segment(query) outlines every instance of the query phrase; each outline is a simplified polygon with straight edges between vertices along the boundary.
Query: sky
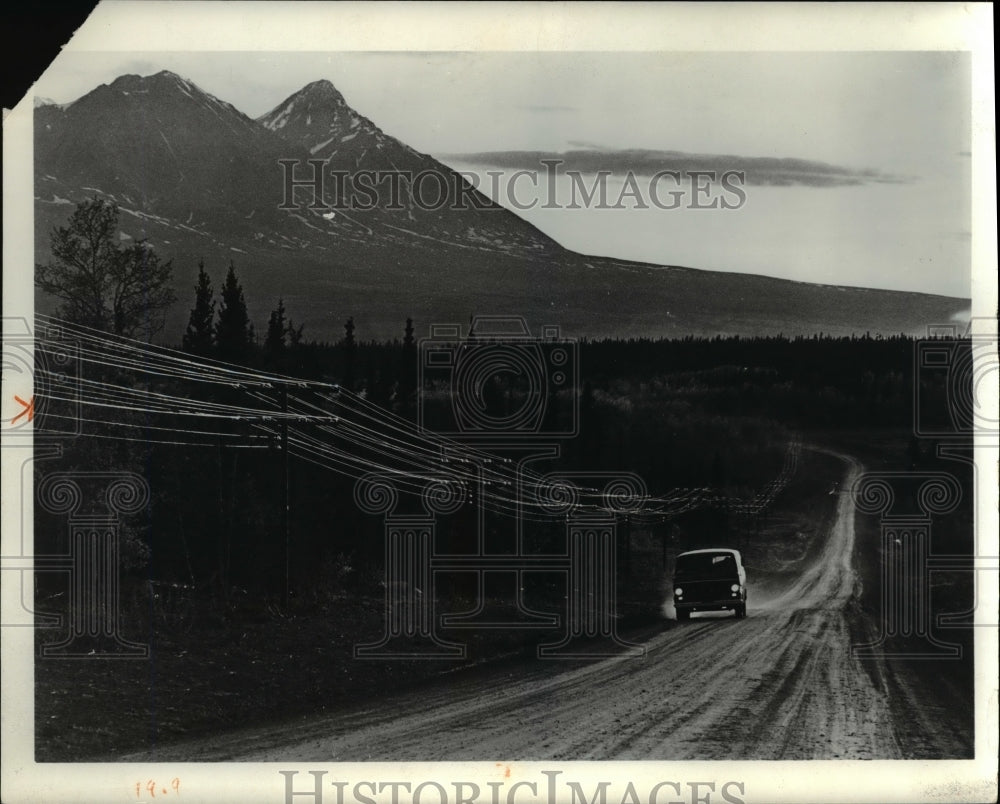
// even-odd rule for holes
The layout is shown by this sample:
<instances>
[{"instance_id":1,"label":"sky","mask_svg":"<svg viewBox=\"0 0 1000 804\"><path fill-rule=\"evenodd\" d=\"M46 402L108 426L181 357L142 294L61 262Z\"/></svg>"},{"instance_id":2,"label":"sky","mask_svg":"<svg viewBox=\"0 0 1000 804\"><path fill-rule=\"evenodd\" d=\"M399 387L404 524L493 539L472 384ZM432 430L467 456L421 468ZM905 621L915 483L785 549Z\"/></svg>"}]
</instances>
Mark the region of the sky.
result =
<instances>
[{"instance_id":1,"label":"sky","mask_svg":"<svg viewBox=\"0 0 1000 804\"><path fill-rule=\"evenodd\" d=\"M970 296L970 59L960 52L578 52L288 53L272 52L66 53L35 87L35 94L65 103L122 74L172 70L256 118L311 81L329 78L352 106L392 136L453 166L480 172L489 166L484 153L531 150L556 155L572 150L597 149L620 165L630 149L668 150L695 154L805 159L893 177L893 183L865 181L851 187L748 187L745 206L727 213L684 210L534 210L518 212L569 248L590 253L720 270L751 272L807 281L912 290L956 296Z\"/></svg>"}]
</instances>

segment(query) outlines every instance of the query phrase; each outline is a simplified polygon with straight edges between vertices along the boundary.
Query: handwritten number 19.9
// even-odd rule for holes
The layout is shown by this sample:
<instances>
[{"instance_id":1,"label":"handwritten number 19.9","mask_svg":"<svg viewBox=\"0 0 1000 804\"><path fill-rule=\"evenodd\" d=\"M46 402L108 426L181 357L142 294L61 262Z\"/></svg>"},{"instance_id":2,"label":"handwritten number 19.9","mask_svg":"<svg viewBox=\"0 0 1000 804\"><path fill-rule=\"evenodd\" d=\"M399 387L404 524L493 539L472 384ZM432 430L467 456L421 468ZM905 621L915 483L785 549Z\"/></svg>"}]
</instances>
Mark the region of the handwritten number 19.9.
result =
<instances>
[{"instance_id":1,"label":"handwritten number 19.9","mask_svg":"<svg viewBox=\"0 0 1000 804\"><path fill-rule=\"evenodd\" d=\"M145 787L141 781L135 783L136 799L142 798L143 786L151 799L155 798L158 792L162 795L168 794L172 790L175 794L179 794L180 779L176 777L170 781L170 789L157 784L155 780L147 780Z\"/></svg>"}]
</instances>

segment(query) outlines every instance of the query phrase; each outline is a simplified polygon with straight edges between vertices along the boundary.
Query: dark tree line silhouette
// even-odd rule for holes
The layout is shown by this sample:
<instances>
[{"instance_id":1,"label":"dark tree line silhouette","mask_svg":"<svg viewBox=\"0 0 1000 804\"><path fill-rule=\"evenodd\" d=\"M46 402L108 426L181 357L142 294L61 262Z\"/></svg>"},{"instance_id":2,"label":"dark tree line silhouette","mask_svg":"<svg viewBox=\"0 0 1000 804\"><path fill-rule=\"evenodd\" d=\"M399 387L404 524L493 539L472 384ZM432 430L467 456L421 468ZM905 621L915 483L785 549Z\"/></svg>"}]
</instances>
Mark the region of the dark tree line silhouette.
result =
<instances>
[{"instance_id":1,"label":"dark tree line silhouette","mask_svg":"<svg viewBox=\"0 0 1000 804\"><path fill-rule=\"evenodd\" d=\"M678 488L709 487L735 499L749 496L780 471L787 444L799 431L912 430L915 394L920 394L946 413L951 390L947 376L926 377L914 370L915 340L905 337L782 337L584 340L579 343L580 373L572 390L547 390L546 425L565 432L577 415L576 432L550 467L586 471L630 471L641 475L654 495ZM122 551L132 576L187 584L224 606L237 589L259 596L278 595L283 584L283 458L280 439L263 437L244 421L221 421L214 444L195 446L143 442L144 415L122 411L120 417L135 426L138 439L122 441L118 427L88 424L85 436L67 445L62 467L137 471L148 478L154 497L145 523L131 528ZM189 321L179 347L196 358L208 358L339 385L371 404L416 423L421 404L426 422L448 419L454 394L440 376L419 388L417 322L401 321L401 339L385 342L363 340L347 310L343 338L334 344L309 340L280 297L262 328L263 342L257 336L235 266L230 264L217 299L205 265L200 265ZM351 494L355 477L328 470L293 455L290 462L291 570L299 600L336 585L371 593L383 555L380 523L359 510ZM208 394L211 401L238 404L240 391L228 388L194 390L180 380L165 378L155 388L171 395ZM39 549L59 549L63 531L56 520L39 513ZM460 549L470 538L469 516L441 524L441 537ZM703 511L663 526L702 528L711 516ZM509 405L521 404L526 390L516 384L496 389ZM557 524L534 530L540 541L558 539ZM119 384L141 382L123 371L113 375ZM910 444L911 455L927 455L928 444Z\"/></svg>"}]
</instances>

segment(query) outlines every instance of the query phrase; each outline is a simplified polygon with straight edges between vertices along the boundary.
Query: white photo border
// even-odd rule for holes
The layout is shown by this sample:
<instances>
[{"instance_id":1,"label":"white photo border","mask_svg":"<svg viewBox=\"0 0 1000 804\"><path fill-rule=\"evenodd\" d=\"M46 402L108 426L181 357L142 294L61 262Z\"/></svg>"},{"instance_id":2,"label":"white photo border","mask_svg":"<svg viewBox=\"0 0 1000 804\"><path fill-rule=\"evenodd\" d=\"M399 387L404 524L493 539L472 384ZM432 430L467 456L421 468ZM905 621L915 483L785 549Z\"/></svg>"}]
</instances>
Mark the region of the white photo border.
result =
<instances>
[{"instance_id":1,"label":"white photo border","mask_svg":"<svg viewBox=\"0 0 1000 804\"><path fill-rule=\"evenodd\" d=\"M758 4L538 3L102 2L63 52L112 51L578 51L767 51L963 50L972 52L973 92L972 126L973 228L972 317L995 319L997 308L996 176L992 7L987 4ZM65 763L34 764L34 636L31 628L6 628L2 640L3 799L8 802L133 802L135 780L182 778L185 801L285 802L284 770L299 770L295 789L305 789L309 771L328 770L326 779L455 782L501 780L505 769L492 762L432 763ZM599 781L632 782L640 792L663 780L742 782L745 802L851 802L984 801L997 794L997 629L977 628L975 759L966 761L630 762L507 762L508 784L521 779L541 780L541 770L559 770L591 791ZM32 98L30 93L4 120L4 316L33 317L33 211ZM997 454L988 449L978 471L977 518L979 542L997 556ZM2 483L5 502L18 494L30 505L31 495L21 488L21 462L4 449ZM3 554L22 527L8 504L3 505ZM980 573L979 601L998 600L996 574ZM20 604L7 598L13 585L4 584L3 608ZM997 616L981 605L977 616ZM295 796L294 804L313 800L307 796Z\"/></svg>"}]
</instances>

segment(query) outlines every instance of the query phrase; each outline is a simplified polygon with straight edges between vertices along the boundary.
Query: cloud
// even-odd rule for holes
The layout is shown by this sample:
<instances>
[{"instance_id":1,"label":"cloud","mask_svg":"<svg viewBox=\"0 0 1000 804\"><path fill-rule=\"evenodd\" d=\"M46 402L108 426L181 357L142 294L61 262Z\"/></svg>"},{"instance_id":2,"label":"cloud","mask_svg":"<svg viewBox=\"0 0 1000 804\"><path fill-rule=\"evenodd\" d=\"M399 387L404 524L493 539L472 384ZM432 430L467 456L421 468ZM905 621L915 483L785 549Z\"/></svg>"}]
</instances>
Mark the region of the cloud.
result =
<instances>
[{"instance_id":1,"label":"cloud","mask_svg":"<svg viewBox=\"0 0 1000 804\"><path fill-rule=\"evenodd\" d=\"M855 169L806 159L689 153L677 151L630 149L608 149L586 143L570 143L586 149L561 152L529 151L497 151L437 155L442 159L506 169L546 170L541 160L560 160L558 171L573 171L588 175L607 170L612 175L652 175L661 171L671 171L683 174L695 171L713 171L720 174L730 171L744 172L746 185L771 186L797 186L833 187L879 183L908 183L911 178L884 173L871 169Z\"/></svg>"},{"instance_id":2,"label":"cloud","mask_svg":"<svg viewBox=\"0 0 1000 804\"><path fill-rule=\"evenodd\" d=\"M566 143L573 148L594 151L600 151L604 152L609 151L614 151L615 149L610 147L585 141L570 140Z\"/></svg>"}]
</instances>

